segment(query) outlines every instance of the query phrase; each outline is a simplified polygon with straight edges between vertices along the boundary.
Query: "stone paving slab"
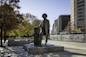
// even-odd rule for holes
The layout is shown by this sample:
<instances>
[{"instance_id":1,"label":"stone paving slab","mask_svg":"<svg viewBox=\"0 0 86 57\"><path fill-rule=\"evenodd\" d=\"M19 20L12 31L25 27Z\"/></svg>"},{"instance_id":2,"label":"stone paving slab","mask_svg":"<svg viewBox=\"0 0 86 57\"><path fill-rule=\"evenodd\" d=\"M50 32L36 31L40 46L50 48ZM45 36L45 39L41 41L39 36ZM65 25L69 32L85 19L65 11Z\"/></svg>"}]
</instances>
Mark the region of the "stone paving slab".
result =
<instances>
[{"instance_id":1,"label":"stone paving slab","mask_svg":"<svg viewBox=\"0 0 86 57\"><path fill-rule=\"evenodd\" d=\"M40 47L34 46L34 44L26 44L26 46L25 44L23 48L29 53L32 54L41 54L48 53L59 52L63 52L64 51L64 47L60 46L47 45L43 45Z\"/></svg>"},{"instance_id":2,"label":"stone paving slab","mask_svg":"<svg viewBox=\"0 0 86 57\"><path fill-rule=\"evenodd\" d=\"M70 42L58 41L49 40L48 43L49 44L51 44L57 46L64 46L64 50L65 50L76 53L85 54L86 54L86 43L80 43L74 42ZM44 43L44 39L42 42Z\"/></svg>"},{"instance_id":3,"label":"stone paving slab","mask_svg":"<svg viewBox=\"0 0 86 57\"><path fill-rule=\"evenodd\" d=\"M30 54L23 49L23 46L16 46L14 47L14 46L13 47L8 47L9 50L11 50L11 51L9 51L6 49L5 48L2 48L0 47L0 52L2 50L2 52L0 53L0 57L7 57L7 56L11 56L11 57L86 57L86 56L83 55L76 55L76 54L72 54L70 52L65 52L65 51L64 52L56 52L56 53L44 53L44 54L36 54L36 55ZM2 55L1 55L2 54Z\"/></svg>"},{"instance_id":4,"label":"stone paving slab","mask_svg":"<svg viewBox=\"0 0 86 57\"><path fill-rule=\"evenodd\" d=\"M2 54L0 53L0 57L7 57L10 56L10 57L64 57L64 53L63 52L58 52L58 53L44 53L44 54L36 54L36 55L30 54L24 50L22 46L8 47L9 50L12 50L12 51L6 52L8 50L0 47L0 52L1 50L4 52ZM13 51L13 52L12 52Z\"/></svg>"},{"instance_id":5,"label":"stone paving slab","mask_svg":"<svg viewBox=\"0 0 86 57\"><path fill-rule=\"evenodd\" d=\"M75 54L66 53L66 52L57 52L57 53L46 53L46 54L42 54L42 55L32 55L32 54L30 54L28 52L23 49L23 46L14 46L13 47L11 46L11 47L8 47L11 51L7 50L5 48L2 48L0 47L0 57L2 56L2 57L7 57L8 55L12 57L86 57L85 55L75 55ZM48 44L56 45L56 46L63 46L67 48L70 48L69 50L72 48L72 49L75 49L74 51L76 51L77 52L76 49L79 49L82 50L83 53L83 50L85 50L86 43L75 43L75 42L62 42L62 41L51 41L49 40ZM78 51L81 52L81 51ZM72 50L73 51L73 50Z\"/></svg>"},{"instance_id":6,"label":"stone paving slab","mask_svg":"<svg viewBox=\"0 0 86 57\"><path fill-rule=\"evenodd\" d=\"M70 42L58 41L49 40L48 43L49 44L51 44L57 46L65 46L63 47L68 48L77 49L86 50L86 43L80 43L74 42ZM46 40L41 41L44 43L45 41Z\"/></svg>"}]
</instances>

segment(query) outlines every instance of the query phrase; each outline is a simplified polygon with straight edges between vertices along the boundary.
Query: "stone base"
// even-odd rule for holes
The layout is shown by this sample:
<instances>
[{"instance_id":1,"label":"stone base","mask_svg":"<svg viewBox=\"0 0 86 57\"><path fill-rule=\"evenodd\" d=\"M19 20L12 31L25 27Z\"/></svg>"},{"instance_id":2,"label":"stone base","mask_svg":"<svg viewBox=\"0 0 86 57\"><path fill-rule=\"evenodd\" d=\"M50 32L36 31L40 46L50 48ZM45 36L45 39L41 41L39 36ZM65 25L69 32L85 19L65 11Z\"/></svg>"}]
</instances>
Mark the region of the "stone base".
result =
<instances>
[{"instance_id":1,"label":"stone base","mask_svg":"<svg viewBox=\"0 0 86 57\"><path fill-rule=\"evenodd\" d=\"M57 46L59 47L51 45L45 45L47 46L43 45L40 47L34 46L34 44L26 44L26 46L25 44L23 48L30 54L41 54L48 53L59 52L63 52L64 51L64 47L63 47Z\"/></svg>"},{"instance_id":2,"label":"stone base","mask_svg":"<svg viewBox=\"0 0 86 57\"><path fill-rule=\"evenodd\" d=\"M31 43L31 41L27 40L28 41L22 40L24 41L19 40L15 39L17 40L13 39L9 39L8 42L8 46L23 46L23 45Z\"/></svg>"}]
</instances>

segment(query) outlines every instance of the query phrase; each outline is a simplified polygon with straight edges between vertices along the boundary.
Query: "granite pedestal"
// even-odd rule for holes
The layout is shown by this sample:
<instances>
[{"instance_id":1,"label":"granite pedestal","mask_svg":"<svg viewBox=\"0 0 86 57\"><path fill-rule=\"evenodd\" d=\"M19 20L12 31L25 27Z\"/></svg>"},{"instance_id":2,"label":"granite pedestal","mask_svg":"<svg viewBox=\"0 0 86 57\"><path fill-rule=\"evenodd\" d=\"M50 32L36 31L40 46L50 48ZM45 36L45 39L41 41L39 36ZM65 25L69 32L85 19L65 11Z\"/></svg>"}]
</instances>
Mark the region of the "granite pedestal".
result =
<instances>
[{"instance_id":1,"label":"granite pedestal","mask_svg":"<svg viewBox=\"0 0 86 57\"><path fill-rule=\"evenodd\" d=\"M52 53L56 52L54 53L59 52L63 52L64 51L64 47L60 46L47 45L43 45L42 43L42 46L38 47L39 46L34 46L34 44L27 44L22 47L30 54L41 54L48 53Z\"/></svg>"}]
</instances>

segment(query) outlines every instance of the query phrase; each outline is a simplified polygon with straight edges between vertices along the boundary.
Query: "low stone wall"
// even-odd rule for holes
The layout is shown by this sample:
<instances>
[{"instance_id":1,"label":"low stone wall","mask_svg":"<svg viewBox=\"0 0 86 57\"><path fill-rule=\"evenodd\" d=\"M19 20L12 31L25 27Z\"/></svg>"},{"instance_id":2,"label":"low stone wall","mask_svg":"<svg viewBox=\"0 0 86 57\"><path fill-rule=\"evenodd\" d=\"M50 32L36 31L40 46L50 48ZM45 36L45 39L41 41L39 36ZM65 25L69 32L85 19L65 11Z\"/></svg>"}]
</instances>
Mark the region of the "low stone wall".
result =
<instances>
[{"instance_id":1,"label":"low stone wall","mask_svg":"<svg viewBox=\"0 0 86 57\"><path fill-rule=\"evenodd\" d=\"M16 39L9 38L8 41L8 46L22 46L26 44L28 44L33 42L33 39L29 38L14 38Z\"/></svg>"},{"instance_id":2,"label":"low stone wall","mask_svg":"<svg viewBox=\"0 0 86 57\"><path fill-rule=\"evenodd\" d=\"M69 34L65 35L51 35L50 38L52 40L64 41L75 42L86 42L86 34Z\"/></svg>"}]
</instances>

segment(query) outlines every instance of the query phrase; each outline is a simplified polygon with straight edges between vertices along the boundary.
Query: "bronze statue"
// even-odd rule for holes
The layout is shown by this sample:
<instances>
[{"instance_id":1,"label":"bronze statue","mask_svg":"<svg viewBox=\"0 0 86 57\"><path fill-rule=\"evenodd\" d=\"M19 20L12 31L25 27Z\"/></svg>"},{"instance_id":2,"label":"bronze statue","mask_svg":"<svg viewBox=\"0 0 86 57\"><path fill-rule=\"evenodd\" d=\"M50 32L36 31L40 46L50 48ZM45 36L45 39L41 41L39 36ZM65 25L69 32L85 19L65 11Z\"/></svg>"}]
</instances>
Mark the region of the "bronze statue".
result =
<instances>
[{"instance_id":1,"label":"bronze statue","mask_svg":"<svg viewBox=\"0 0 86 57\"><path fill-rule=\"evenodd\" d=\"M41 44L43 36L45 36L46 40L45 41L45 46L47 44L50 34L50 24L48 19L47 18L47 14L44 13L42 16L44 20L43 21L41 24L42 25L37 26L39 27L34 28L34 45L37 46L41 46Z\"/></svg>"},{"instance_id":2,"label":"bronze statue","mask_svg":"<svg viewBox=\"0 0 86 57\"><path fill-rule=\"evenodd\" d=\"M40 32L40 27L36 27L35 29L34 27L34 46L41 46L42 38L42 34Z\"/></svg>"},{"instance_id":3,"label":"bronze statue","mask_svg":"<svg viewBox=\"0 0 86 57\"><path fill-rule=\"evenodd\" d=\"M42 16L44 20L43 19L42 26L42 33L44 37L45 35L46 40L45 41L45 46L47 43L49 38L50 32L50 24L48 19L47 18L47 14L45 12Z\"/></svg>"}]
</instances>

